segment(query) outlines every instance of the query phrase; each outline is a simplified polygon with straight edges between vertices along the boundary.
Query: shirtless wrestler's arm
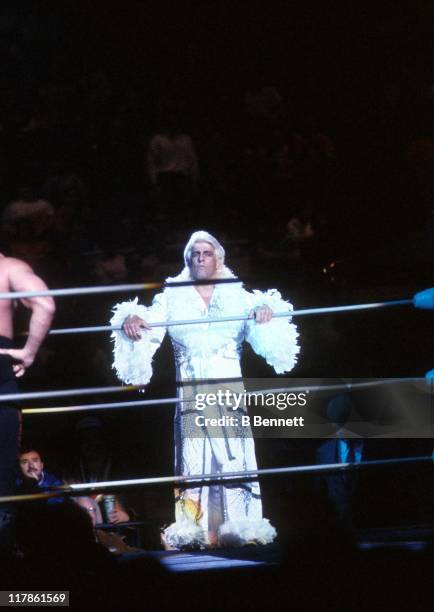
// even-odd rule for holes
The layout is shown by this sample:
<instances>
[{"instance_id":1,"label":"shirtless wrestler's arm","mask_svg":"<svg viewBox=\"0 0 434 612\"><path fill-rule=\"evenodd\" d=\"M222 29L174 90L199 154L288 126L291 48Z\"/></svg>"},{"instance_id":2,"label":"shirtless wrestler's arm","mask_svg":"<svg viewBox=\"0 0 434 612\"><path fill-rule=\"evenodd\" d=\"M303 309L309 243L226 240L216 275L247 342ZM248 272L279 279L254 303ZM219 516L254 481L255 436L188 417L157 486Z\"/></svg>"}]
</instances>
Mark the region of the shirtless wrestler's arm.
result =
<instances>
[{"instance_id":1,"label":"shirtless wrestler's arm","mask_svg":"<svg viewBox=\"0 0 434 612\"><path fill-rule=\"evenodd\" d=\"M48 331L55 312L55 307L54 300L50 297L33 297L20 300L26 308L30 309L31 313L28 336L25 345L22 349L4 349L0 350L0 354L8 354L17 362L13 367L15 375L19 377L23 375L28 367L30 367L34 360L38 350ZM37 276L29 265L19 260L8 258L8 273L9 287L11 291L24 292L43 291L47 290L47 287L41 278Z\"/></svg>"}]
</instances>

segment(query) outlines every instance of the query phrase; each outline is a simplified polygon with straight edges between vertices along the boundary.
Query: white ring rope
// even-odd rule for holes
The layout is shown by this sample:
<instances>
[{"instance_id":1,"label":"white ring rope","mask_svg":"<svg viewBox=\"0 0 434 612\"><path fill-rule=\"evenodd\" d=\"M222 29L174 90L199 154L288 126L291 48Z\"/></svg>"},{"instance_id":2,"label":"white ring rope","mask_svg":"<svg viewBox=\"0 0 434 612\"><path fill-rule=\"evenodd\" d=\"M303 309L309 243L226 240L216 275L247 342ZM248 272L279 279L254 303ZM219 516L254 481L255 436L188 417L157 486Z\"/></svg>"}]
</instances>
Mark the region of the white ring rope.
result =
<instances>
[{"instance_id":1,"label":"white ring rope","mask_svg":"<svg viewBox=\"0 0 434 612\"><path fill-rule=\"evenodd\" d=\"M193 398L160 398L157 399L117 402L86 404L73 406L67 406L40 408L27 408L22 410L22 414L29 414L70 413L97 410L106 410L133 407L182 403L192 402ZM267 393L297 392L328 391L338 391L342 390L349 391L357 389L363 389L378 386L405 383L422 383L428 385L425 377L414 377L414 378L380 379L373 381L354 383L346 383L331 385L319 385L265 389L246 392L250 396ZM64 396L69 392L63 391ZM223 384L226 379L221 379ZM80 391L90 391L84 389ZM114 388L120 390L123 388Z\"/></svg>"},{"instance_id":2,"label":"white ring rope","mask_svg":"<svg viewBox=\"0 0 434 612\"><path fill-rule=\"evenodd\" d=\"M297 316L338 313L381 308L393 306L414 304L412 299L405 299L390 301L342 306L337 306L296 310L288 312L277 312L273 313L273 318L285 317L290 318ZM176 326L227 322L247 320L253 318L249 315L233 315L235 316L217 317L207 317L196 319L162 321L160 322L148 323L149 327L171 327ZM54 329L49 332L49 335L57 335L102 332L109 332L121 330L122 326L114 326L106 325L104 326L96 326Z\"/></svg>"},{"instance_id":3,"label":"white ring rope","mask_svg":"<svg viewBox=\"0 0 434 612\"><path fill-rule=\"evenodd\" d=\"M169 404L174 404L187 401L179 398L161 398L163 399L141 400L125 402L116 402L81 405L60 407L34 408L23 409L21 413L25 414L70 413L97 410L105 410L144 406L149 406Z\"/></svg>"},{"instance_id":4,"label":"white ring rope","mask_svg":"<svg viewBox=\"0 0 434 612\"><path fill-rule=\"evenodd\" d=\"M419 456L417 457L410 457L374 460L354 463L340 463L283 467L224 473L216 473L181 476L170 476L85 483L65 485L58 487L52 492L0 497L0 503L20 502L41 499L47 499L51 497L78 496L100 490L122 489L130 487L164 485L181 485L185 488L191 488L199 486L210 486L216 483L223 484L231 484L235 482L242 482L270 476L306 474L355 470L372 467L397 465L411 463L433 463L433 456Z\"/></svg>"},{"instance_id":5,"label":"white ring rope","mask_svg":"<svg viewBox=\"0 0 434 612\"><path fill-rule=\"evenodd\" d=\"M21 292L0 292L0 300L4 300L41 297L58 297L78 295L85 295L135 291L156 289L166 287L173 287L209 285L209 280L193 280L189 281L182 281L171 283L152 282L129 284L100 286L67 288L57 289L48 289L43 291ZM242 282L237 278L229 278L225 279L213 279L211 284L238 283Z\"/></svg>"},{"instance_id":6,"label":"white ring rope","mask_svg":"<svg viewBox=\"0 0 434 612\"><path fill-rule=\"evenodd\" d=\"M2 403L6 401L16 401L38 399L46 399L62 397L78 396L99 394L114 393L126 391L134 391L142 389L142 386L130 385L119 386L81 388L66 390L34 392L21 393L3 394L0 395L0 400Z\"/></svg>"}]
</instances>

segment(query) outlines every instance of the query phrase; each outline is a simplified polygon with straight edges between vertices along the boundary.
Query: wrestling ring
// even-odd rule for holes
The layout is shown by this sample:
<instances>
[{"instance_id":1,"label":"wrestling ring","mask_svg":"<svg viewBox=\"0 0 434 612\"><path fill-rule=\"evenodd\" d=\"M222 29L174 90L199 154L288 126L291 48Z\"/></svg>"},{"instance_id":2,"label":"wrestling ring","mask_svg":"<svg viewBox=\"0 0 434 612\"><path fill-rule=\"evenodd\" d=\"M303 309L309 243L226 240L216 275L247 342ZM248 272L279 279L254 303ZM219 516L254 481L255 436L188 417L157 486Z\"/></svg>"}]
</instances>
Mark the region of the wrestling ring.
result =
<instances>
[{"instance_id":1,"label":"wrestling ring","mask_svg":"<svg viewBox=\"0 0 434 612\"><path fill-rule=\"evenodd\" d=\"M368 472L380 468L402 468L407 465L430 465L433 461L433 455L414 456L365 461L360 459L310 465L287 466L249 471L239 471L227 473L214 472L189 476L170 476L91 482L64 485L42 493L0 497L0 503L23 503L55 497L65 498L102 493L111 493L139 487L181 487L185 489L202 486L238 484L247 482L268 480L273 477L290 479L299 476L316 476ZM185 400L179 397L76 404L40 407L25 407L26 402L37 400L70 400L78 397L118 394L125 395L135 391L144 390L140 385L127 385L92 387L2 395L1 402L19 402L24 419L52 414L71 413L91 414L97 411L125 410L130 408L157 409L161 406L174 405ZM399 378L380 379L358 382L344 382L336 384L308 385L272 388L267 392L296 392L301 390L312 393L325 390L339 394L366 389L398 385L404 382L423 390L430 403L430 410L433 415L433 395L434 369L423 376L405 379ZM434 287L420 292L411 298L391 301L297 310L290 312L274 312L273 317L289 317L320 316L324 314L342 314L365 310L382 310L395 307L410 307L429 310L434 310ZM26 292L0 293L0 300L36 297L41 296L63 297L146 290L164 288L168 284L152 283L47 290L42 292ZM241 315L217 318L169 320L150 323L151 327L179 326L247 320L249 316ZM51 329L49 336L76 335L111 332L121 329L120 326L101 325L83 327ZM172 284L178 286L206 284L199 281ZM238 279L227 279L216 282L239 282ZM434 438L434 431L428 436Z\"/></svg>"}]
</instances>

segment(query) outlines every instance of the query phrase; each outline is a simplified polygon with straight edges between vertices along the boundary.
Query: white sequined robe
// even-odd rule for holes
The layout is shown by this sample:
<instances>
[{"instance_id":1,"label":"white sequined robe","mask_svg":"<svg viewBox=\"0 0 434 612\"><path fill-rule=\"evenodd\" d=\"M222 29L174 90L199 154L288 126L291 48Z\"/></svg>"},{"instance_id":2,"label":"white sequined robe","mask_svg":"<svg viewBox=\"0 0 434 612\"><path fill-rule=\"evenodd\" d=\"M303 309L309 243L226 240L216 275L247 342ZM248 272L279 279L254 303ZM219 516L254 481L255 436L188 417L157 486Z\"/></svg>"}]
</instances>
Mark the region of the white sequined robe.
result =
<instances>
[{"instance_id":1,"label":"white sequined robe","mask_svg":"<svg viewBox=\"0 0 434 612\"><path fill-rule=\"evenodd\" d=\"M205 389L199 381L217 379L241 379L240 358L242 344L245 339L278 373L288 372L294 367L298 351L296 327L286 319L277 318L260 325L255 320L218 323L207 323L206 318L249 314L255 307L266 304L275 312L290 311L293 306L283 300L277 291L247 293L240 283L216 284L208 307L194 286L167 288L155 297L151 307L141 306L136 300L116 305L111 325L121 325L128 315L136 314L148 322L168 321L168 327L157 327L143 333L140 341L132 342L121 332L114 332L114 366L120 379L129 384L148 384L152 374L152 359L167 330L172 341L176 363L177 380L187 385L189 396ZM274 539L276 532L267 519L263 519L259 483L248 483L228 486L204 486L193 489L181 489L176 492L176 522L165 530L166 543L175 548L213 544L241 544L251 541L267 543ZM179 398L185 400L177 405L175 419L175 472L180 475L192 475L240 471L257 469L253 439L249 428L243 427L236 430L222 427L219 436L215 432L198 437L191 437L191 415L197 411L193 402L185 402L186 386L179 386ZM170 320L182 320L204 318L204 324L170 326ZM186 280L182 275L168 281ZM226 267L227 276L232 276Z\"/></svg>"}]
</instances>

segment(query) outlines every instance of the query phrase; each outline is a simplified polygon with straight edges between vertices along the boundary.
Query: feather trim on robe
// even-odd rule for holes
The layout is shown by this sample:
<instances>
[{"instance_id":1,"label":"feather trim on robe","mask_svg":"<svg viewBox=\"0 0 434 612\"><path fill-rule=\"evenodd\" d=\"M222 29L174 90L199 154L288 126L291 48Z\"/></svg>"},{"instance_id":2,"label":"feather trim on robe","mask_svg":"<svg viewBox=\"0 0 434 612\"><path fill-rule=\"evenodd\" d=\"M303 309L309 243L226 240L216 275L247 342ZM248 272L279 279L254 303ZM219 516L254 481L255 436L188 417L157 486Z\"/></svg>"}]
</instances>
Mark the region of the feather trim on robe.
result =
<instances>
[{"instance_id":1,"label":"feather trim on robe","mask_svg":"<svg viewBox=\"0 0 434 612\"><path fill-rule=\"evenodd\" d=\"M159 347L166 331L164 326L150 330L143 330L141 340L135 341L129 340L122 330L113 331L111 336L114 340L114 359L113 366L119 379L127 384L140 385L148 384L152 376L152 362L154 354ZM113 309L114 314L110 322L112 326L122 325L125 319L129 316L137 315L148 322L156 322L164 320L163 309L151 309L139 304L136 297L133 301L118 303Z\"/></svg>"},{"instance_id":2,"label":"feather trim on robe","mask_svg":"<svg viewBox=\"0 0 434 612\"><path fill-rule=\"evenodd\" d=\"M276 529L270 523L268 519L264 518L260 520L249 520L249 519L234 521L227 521L220 526L218 533L220 546L243 546L249 544L259 544L263 545L271 543L277 535Z\"/></svg>"},{"instance_id":3,"label":"feather trim on robe","mask_svg":"<svg viewBox=\"0 0 434 612\"><path fill-rule=\"evenodd\" d=\"M275 370L278 374L293 370L299 352L297 327L285 318L276 318L266 323L259 324L253 319L246 322L236 322L216 323L209 327L204 316L204 325L177 327L170 329L172 340L186 347L189 354L204 357L210 352L227 351L231 346L231 351L237 350L235 343L240 346L243 339L249 342L256 353L264 358ZM136 342L129 340L122 331L111 332L114 339L114 368L119 378L128 384L147 385L152 375L152 359L164 336L166 328L161 327L143 331L141 340ZM137 299L114 306L114 315L111 320L111 325L121 325L127 316L136 315L144 319L148 322L167 321L170 328L170 320L189 318L188 313L192 306L192 287L166 288L163 293L157 294L149 308L139 304ZM216 285L213 301L221 316L236 315L245 315L258 306L267 305L275 312L291 312L293 306L284 300L277 290L247 292L240 284ZM178 277L167 279L172 282L185 280L186 274L184 270ZM225 268L224 277L234 277L229 270ZM199 315L194 310L191 319Z\"/></svg>"},{"instance_id":4,"label":"feather trim on robe","mask_svg":"<svg viewBox=\"0 0 434 612\"><path fill-rule=\"evenodd\" d=\"M207 537L204 531L198 523L187 518L178 520L163 531L164 541L170 548L180 550L187 548L202 549L208 545Z\"/></svg>"},{"instance_id":5,"label":"feather trim on robe","mask_svg":"<svg viewBox=\"0 0 434 612\"><path fill-rule=\"evenodd\" d=\"M295 366L300 348L297 343L298 333L295 325L291 323L291 317L285 318L272 318L268 323L257 324L254 319L247 322L247 328L246 341L250 343L254 351L265 359L268 364L279 374L291 371ZM275 312L286 312L290 313L293 309L292 304L282 299L280 292L274 289L264 292L255 290L250 294L252 310L265 304Z\"/></svg>"}]
</instances>

